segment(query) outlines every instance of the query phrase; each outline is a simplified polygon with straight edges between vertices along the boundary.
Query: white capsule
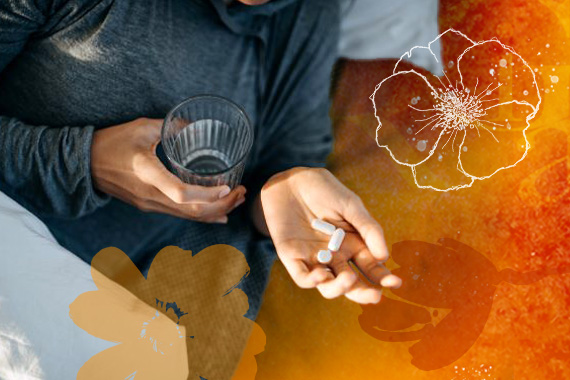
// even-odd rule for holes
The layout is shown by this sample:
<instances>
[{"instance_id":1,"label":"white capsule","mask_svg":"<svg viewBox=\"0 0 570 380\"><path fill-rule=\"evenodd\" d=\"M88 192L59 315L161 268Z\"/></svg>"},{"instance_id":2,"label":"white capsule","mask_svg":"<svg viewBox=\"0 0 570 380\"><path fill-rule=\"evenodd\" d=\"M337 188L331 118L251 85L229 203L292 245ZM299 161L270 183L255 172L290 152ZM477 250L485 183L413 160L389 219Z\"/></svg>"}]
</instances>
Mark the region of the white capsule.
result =
<instances>
[{"instance_id":1,"label":"white capsule","mask_svg":"<svg viewBox=\"0 0 570 380\"><path fill-rule=\"evenodd\" d=\"M317 255L317 260L322 264L329 264L332 260L332 255L331 251L327 250L320 250Z\"/></svg>"},{"instance_id":2,"label":"white capsule","mask_svg":"<svg viewBox=\"0 0 570 380\"><path fill-rule=\"evenodd\" d=\"M398 276L391 274L390 274L381 279L383 280L381 280L380 284L384 287L397 289L401 287L402 283L402 281Z\"/></svg>"},{"instance_id":3,"label":"white capsule","mask_svg":"<svg viewBox=\"0 0 570 380\"><path fill-rule=\"evenodd\" d=\"M345 232L342 228L337 228L332 235L330 240L329 241L328 245L328 249L334 252L338 251L340 248L345 236Z\"/></svg>"},{"instance_id":4,"label":"white capsule","mask_svg":"<svg viewBox=\"0 0 570 380\"><path fill-rule=\"evenodd\" d=\"M316 230L325 234L329 235L329 236L333 234L336 228L335 226L331 224L320 219L313 219L311 223L311 227Z\"/></svg>"}]
</instances>

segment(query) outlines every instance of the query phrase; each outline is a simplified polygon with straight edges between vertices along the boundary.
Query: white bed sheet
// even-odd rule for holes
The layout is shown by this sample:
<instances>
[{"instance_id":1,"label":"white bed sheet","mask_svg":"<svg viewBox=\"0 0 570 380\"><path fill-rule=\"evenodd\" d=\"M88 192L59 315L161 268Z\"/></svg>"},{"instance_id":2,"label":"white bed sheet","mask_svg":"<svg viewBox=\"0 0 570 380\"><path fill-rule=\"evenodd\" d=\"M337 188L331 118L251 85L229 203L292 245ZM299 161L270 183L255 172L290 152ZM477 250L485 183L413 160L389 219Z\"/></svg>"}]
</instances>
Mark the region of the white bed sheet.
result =
<instances>
[{"instance_id":1,"label":"white bed sheet","mask_svg":"<svg viewBox=\"0 0 570 380\"><path fill-rule=\"evenodd\" d=\"M0 379L5 380L43 379L52 380L75 379L79 369L90 357L114 344L90 335L75 325L69 316L69 306L80 293L96 289L90 275L90 266L59 246L42 222L5 195L0 192L0 275Z\"/></svg>"}]
</instances>

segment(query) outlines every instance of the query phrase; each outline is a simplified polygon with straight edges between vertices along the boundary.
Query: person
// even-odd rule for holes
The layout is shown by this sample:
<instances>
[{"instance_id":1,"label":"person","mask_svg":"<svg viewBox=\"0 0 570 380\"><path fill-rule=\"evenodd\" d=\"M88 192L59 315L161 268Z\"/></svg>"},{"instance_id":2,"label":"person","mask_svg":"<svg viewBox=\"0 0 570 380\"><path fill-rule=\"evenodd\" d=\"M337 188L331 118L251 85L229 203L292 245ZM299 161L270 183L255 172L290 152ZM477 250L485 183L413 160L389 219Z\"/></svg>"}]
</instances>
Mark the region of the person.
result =
<instances>
[{"instance_id":1,"label":"person","mask_svg":"<svg viewBox=\"0 0 570 380\"><path fill-rule=\"evenodd\" d=\"M360 199L323 167L332 142L329 109L330 74L336 57L340 13L337 0L239 0L13 0L0 2L0 189L35 214L47 225L59 243L88 263L101 248L115 246L126 252L144 273L156 253L166 245L176 245L197 252L209 245L221 243L233 245L245 254L252 272L240 285L250 299L249 319L256 316L274 257L272 245L294 281L303 288L317 288L327 299L343 295L359 303L379 302L380 290L361 280L350 266L351 261L376 285L385 273L379 262L387 258L388 253L380 225L370 216ZM160 138L161 120L171 108L187 97L199 94L219 94L243 106L255 127L255 142L247 164L242 186L232 189L222 186L204 188L183 183L163 165L156 153ZM315 255L328 240L309 226L315 216L350 230L342 249L328 267L317 263Z\"/></svg>"}]
</instances>

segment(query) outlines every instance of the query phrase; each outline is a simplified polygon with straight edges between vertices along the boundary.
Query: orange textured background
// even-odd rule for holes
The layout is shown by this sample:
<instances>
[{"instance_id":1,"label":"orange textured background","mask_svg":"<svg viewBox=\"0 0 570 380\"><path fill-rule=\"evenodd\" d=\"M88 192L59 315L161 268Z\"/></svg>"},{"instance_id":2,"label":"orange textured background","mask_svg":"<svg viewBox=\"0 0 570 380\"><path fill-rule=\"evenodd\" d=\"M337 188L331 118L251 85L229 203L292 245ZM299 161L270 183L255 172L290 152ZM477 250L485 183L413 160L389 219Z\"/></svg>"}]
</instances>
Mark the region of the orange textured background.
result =
<instances>
[{"instance_id":1,"label":"orange textured background","mask_svg":"<svg viewBox=\"0 0 570 380\"><path fill-rule=\"evenodd\" d=\"M383 224L389 245L411 240L434 244L443 236L461 242L489 260L498 271L509 269L518 272L528 272L550 268L567 268L570 263L570 198L568 182L568 134L570 130L570 38L570 1L477 0L463 1L441 0L439 17L440 31L455 27L475 41L497 38L520 54L536 72L542 99L541 109L528 131L531 148L526 159L515 168L503 171L484 181L477 181L471 188L444 193L416 188L409 168L396 165L384 150L377 147L374 136L377 124L369 97L377 83L390 74L395 61L340 62L332 112L336 145L329 167L343 182L361 196L371 212ZM490 311L480 335L468 351L451 364L428 371L413 363L409 349L415 342L390 342L378 340L364 331L358 321L364 309L345 299L325 300L314 290L301 290L294 285L281 265L276 263L258 322L267 335L266 351L257 357L258 369L257 379L514 379L570 379L570 274L541 276L539 281L524 285L502 282L495 284ZM474 290L487 289L475 279L483 266L467 259L459 265L442 262L432 279L456 281L455 301L470 310L480 310ZM467 313L448 327L457 337L448 334L425 360L438 364L438 350L451 355L463 331L475 328L477 312ZM436 327L454 309L430 306L430 292L438 292L438 280L421 289L427 299L411 302L429 312ZM408 318L402 310L392 308L369 312L381 323L398 322ZM384 296L401 301L406 292L386 292ZM453 56L453 46L444 46L443 54ZM394 270L400 265L391 259L387 265ZM559 83L552 83L549 76L556 73ZM476 67L470 73L477 76L480 69Z\"/></svg>"}]
</instances>

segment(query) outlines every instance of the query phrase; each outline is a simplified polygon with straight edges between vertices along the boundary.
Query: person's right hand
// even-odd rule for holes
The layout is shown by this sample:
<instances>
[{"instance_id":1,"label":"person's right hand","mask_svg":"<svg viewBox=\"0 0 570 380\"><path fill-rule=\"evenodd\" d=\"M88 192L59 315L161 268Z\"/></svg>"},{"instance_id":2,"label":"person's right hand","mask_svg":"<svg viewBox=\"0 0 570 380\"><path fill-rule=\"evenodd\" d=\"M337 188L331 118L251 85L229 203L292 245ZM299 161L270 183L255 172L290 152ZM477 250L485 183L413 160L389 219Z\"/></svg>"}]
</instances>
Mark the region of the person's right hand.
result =
<instances>
[{"instance_id":1,"label":"person's right hand","mask_svg":"<svg viewBox=\"0 0 570 380\"><path fill-rule=\"evenodd\" d=\"M124 201L144 211L168 214L182 218L211 223L227 223L227 214L244 202L246 190L242 185L231 191L228 186L207 187L185 184L165 167L156 155L156 148L160 140L162 120L140 118L128 123L96 131L94 134L91 151L91 171L95 187L101 191Z\"/></svg>"}]
</instances>

